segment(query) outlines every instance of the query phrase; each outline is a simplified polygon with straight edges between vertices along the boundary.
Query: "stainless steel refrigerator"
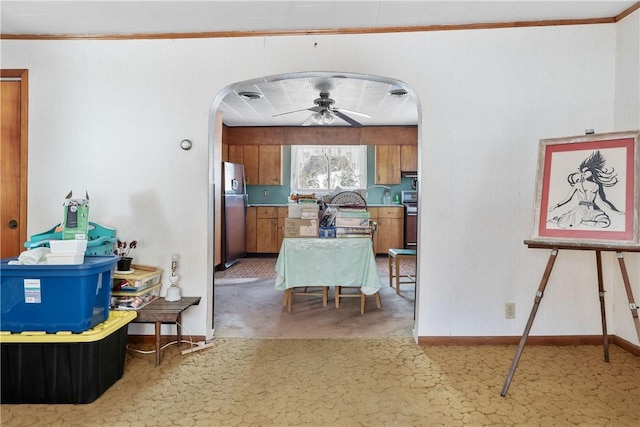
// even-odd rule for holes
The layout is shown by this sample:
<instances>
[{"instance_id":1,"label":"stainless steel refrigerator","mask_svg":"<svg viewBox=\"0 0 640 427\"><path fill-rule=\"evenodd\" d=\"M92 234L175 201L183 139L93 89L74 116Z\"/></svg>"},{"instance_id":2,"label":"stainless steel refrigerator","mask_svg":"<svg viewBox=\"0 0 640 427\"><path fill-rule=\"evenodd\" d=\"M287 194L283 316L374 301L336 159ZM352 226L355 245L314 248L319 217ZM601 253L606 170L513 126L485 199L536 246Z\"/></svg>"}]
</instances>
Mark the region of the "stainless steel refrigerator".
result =
<instances>
[{"instance_id":1,"label":"stainless steel refrigerator","mask_svg":"<svg viewBox=\"0 0 640 427\"><path fill-rule=\"evenodd\" d=\"M246 256L246 210L248 198L247 198L244 175L244 165L227 162L223 162L223 196L224 224L223 228L224 238L223 261L225 268L229 268L241 258Z\"/></svg>"}]
</instances>

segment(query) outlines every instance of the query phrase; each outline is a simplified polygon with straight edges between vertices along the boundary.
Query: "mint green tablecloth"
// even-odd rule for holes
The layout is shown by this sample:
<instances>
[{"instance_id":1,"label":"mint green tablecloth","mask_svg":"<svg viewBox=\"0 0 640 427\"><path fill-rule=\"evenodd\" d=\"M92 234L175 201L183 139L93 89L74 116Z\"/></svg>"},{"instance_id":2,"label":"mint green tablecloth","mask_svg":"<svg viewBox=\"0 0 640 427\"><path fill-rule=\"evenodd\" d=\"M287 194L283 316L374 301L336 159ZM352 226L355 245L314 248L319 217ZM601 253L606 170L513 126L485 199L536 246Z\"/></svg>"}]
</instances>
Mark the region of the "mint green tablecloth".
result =
<instances>
[{"instance_id":1,"label":"mint green tablecloth","mask_svg":"<svg viewBox=\"0 0 640 427\"><path fill-rule=\"evenodd\" d=\"M332 286L361 287L361 291L367 295L375 294L381 287L371 240L367 238L284 238L275 267L277 275L275 285L276 289L284 290L288 288L310 286Z\"/></svg>"}]
</instances>

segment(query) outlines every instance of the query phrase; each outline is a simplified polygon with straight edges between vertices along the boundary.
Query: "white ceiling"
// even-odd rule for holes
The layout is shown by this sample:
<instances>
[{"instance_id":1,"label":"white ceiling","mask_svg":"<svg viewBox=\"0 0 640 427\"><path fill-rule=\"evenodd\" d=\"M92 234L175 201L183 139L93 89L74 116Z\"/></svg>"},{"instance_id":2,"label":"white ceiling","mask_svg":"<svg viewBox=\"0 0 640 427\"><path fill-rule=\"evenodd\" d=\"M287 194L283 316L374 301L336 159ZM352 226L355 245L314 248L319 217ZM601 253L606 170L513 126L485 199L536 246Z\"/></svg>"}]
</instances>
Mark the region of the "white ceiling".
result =
<instances>
[{"instance_id":1,"label":"white ceiling","mask_svg":"<svg viewBox=\"0 0 640 427\"><path fill-rule=\"evenodd\" d=\"M78 0L64 1L0 0L0 32L4 35L42 35L89 36L182 33L274 32L307 30L376 29L399 27L517 22L526 21L585 19L614 17L634 5L636 1L514 1L460 0L438 1L347 1L305 1L152 1L88 1ZM369 114L371 119L356 115L349 115L364 125L401 125L418 123L417 108L413 96L398 97L388 95L389 90L399 88L390 82L354 77L336 78L330 73L308 73L296 78L274 81L258 80L236 88L222 101L223 120L228 126L302 125L313 112L304 109L312 107L321 90L328 90L335 101L334 107ZM237 91L259 92L263 98L251 101L238 96ZM272 115L303 109L295 113L274 117ZM348 125L343 120L336 119L333 125Z\"/></svg>"}]
</instances>

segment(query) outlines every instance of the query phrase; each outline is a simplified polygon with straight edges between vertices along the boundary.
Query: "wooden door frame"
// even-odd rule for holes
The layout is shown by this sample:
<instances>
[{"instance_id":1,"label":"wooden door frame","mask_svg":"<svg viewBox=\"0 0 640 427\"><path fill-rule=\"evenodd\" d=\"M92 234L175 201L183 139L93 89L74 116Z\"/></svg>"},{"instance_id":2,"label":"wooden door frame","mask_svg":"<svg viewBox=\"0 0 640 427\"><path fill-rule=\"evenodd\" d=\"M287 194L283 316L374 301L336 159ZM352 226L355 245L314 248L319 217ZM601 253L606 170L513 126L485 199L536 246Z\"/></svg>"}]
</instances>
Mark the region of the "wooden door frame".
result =
<instances>
[{"instance_id":1,"label":"wooden door frame","mask_svg":"<svg viewBox=\"0 0 640 427\"><path fill-rule=\"evenodd\" d=\"M27 209L28 153L28 69L0 69L0 79L14 79L20 81L20 110L20 159L20 195L19 218L20 230L19 237L22 242L27 241Z\"/></svg>"}]
</instances>

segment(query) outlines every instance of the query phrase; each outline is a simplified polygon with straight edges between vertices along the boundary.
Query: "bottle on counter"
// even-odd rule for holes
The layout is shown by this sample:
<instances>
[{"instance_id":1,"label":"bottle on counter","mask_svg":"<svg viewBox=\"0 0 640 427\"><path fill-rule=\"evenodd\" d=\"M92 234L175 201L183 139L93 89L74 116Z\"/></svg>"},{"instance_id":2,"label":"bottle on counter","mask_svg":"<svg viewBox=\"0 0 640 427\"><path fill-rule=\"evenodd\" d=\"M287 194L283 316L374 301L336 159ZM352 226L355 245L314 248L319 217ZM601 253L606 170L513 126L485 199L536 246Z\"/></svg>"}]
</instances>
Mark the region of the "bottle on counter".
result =
<instances>
[{"instance_id":1,"label":"bottle on counter","mask_svg":"<svg viewBox=\"0 0 640 427\"><path fill-rule=\"evenodd\" d=\"M390 205L391 203L391 197L390 192L389 190L385 190L383 194L383 204L386 205Z\"/></svg>"}]
</instances>

